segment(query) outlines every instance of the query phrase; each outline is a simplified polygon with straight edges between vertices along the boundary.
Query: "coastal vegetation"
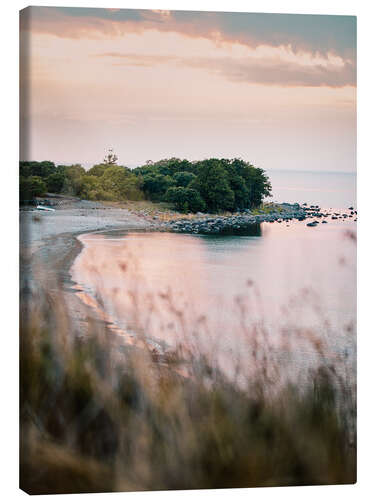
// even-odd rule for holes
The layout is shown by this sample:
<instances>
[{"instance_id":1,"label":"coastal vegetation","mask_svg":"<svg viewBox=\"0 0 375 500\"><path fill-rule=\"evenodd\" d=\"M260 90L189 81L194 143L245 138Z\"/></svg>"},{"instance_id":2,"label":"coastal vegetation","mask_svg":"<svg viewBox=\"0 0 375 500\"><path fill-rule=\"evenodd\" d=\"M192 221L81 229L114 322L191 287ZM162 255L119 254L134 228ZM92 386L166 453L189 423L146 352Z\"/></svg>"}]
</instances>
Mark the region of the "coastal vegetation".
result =
<instances>
[{"instance_id":1,"label":"coastal vegetation","mask_svg":"<svg viewBox=\"0 0 375 500\"><path fill-rule=\"evenodd\" d=\"M256 167L241 159L218 159L214 158L191 162L185 159L172 158L153 162L149 161L145 165L132 169L117 165L117 156L111 151L100 164L95 165L87 171L80 165L56 165L51 161L35 162L20 161L20 202L25 203L46 193L66 194L89 200L118 201L134 201L146 199L155 202L166 202L182 213L206 211L212 213L227 211L231 212L259 207L265 198L271 195L271 184L264 170Z\"/></svg>"},{"instance_id":2,"label":"coastal vegetation","mask_svg":"<svg viewBox=\"0 0 375 500\"><path fill-rule=\"evenodd\" d=\"M230 379L220 371L214 357L209 359L185 345L160 355L147 341L147 330L137 329L138 346L118 344L108 326L88 315L86 319L86 335L78 334L62 293L38 290L31 294L27 287L21 290L21 378L21 467L20 472L21 488L33 494L144 490L334 484L354 483L356 479L355 390L347 374L346 357L336 358L334 363L316 333L293 327L286 333L288 345L297 341L315 351L317 362L302 378L285 379L288 352L283 362L272 350L269 331L260 323L249 326L250 373L237 373L235 379ZM177 323L184 322L184 316L175 306L171 294L165 297ZM250 311L242 303L241 312L244 327L249 324ZM134 296L135 315L140 305ZM204 318L196 324L205 330ZM126 273L125 264L121 272Z\"/></svg>"}]
</instances>

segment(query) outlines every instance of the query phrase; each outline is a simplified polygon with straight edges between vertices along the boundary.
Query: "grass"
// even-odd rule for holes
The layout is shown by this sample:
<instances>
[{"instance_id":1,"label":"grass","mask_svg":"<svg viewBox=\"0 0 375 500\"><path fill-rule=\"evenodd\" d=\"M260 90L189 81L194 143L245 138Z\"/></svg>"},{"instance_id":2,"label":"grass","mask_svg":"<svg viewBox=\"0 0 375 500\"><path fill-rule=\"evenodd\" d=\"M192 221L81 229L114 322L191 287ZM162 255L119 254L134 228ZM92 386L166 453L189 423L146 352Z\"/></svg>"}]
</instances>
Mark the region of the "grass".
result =
<instances>
[{"instance_id":1,"label":"grass","mask_svg":"<svg viewBox=\"0 0 375 500\"><path fill-rule=\"evenodd\" d=\"M193 219L197 217L197 215L192 213L186 213L178 212L173 208L173 204L162 202L154 202L146 200L139 201L125 201L121 202L109 201L100 201L105 206L113 208L123 208L128 210L137 215L158 216L159 220L167 222L168 221L182 219ZM269 202L268 203L264 203L258 208L251 209L251 215L257 215L264 213L282 212L282 208L276 204ZM233 216L232 212L224 211L216 214L211 214L211 216Z\"/></svg>"},{"instance_id":2,"label":"grass","mask_svg":"<svg viewBox=\"0 0 375 500\"><path fill-rule=\"evenodd\" d=\"M307 340L316 352L318 364L309 370L306 384L290 380L278 384L283 367L273 356L267 340L268 332L252 329L249 339L252 369L241 384L227 377L212 360L189 353L181 346L166 356L158 357L145 340L145 332L139 331L138 347L120 346L114 342L110 328L87 316L88 334L83 338L77 335L62 293L51 294L40 289L33 295L21 290L20 373L21 432L20 475L21 488L33 494L120 491L334 484L354 483L356 478L355 389L345 374L345 357L332 364L319 341L310 331Z\"/></svg>"}]
</instances>

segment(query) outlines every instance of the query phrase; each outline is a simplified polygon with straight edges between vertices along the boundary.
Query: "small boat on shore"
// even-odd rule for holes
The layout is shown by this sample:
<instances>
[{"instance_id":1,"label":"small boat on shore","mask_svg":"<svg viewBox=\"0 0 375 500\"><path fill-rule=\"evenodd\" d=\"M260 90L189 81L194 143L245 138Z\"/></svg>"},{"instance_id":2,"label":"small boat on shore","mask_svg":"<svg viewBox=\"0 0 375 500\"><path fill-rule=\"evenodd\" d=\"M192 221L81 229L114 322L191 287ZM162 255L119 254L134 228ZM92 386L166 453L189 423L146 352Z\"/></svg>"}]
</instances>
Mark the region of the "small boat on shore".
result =
<instances>
[{"instance_id":1,"label":"small boat on shore","mask_svg":"<svg viewBox=\"0 0 375 500\"><path fill-rule=\"evenodd\" d=\"M38 210L45 211L49 211L54 212L55 210L55 209L48 207L40 205L37 205L36 209Z\"/></svg>"}]
</instances>

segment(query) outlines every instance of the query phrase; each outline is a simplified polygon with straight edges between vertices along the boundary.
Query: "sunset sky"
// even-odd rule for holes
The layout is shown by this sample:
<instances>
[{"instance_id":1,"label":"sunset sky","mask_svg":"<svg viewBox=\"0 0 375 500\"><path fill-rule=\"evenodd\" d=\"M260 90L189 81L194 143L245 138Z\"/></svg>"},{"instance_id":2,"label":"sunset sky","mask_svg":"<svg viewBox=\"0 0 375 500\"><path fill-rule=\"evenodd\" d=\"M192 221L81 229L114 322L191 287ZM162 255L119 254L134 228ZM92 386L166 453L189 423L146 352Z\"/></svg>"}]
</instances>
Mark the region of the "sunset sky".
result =
<instances>
[{"instance_id":1,"label":"sunset sky","mask_svg":"<svg viewBox=\"0 0 375 500\"><path fill-rule=\"evenodd\" d=\"M86 166L100 162L109 147L113 147L123 165L134 166L152 160L175 156L192 160L210 157L240 157L262 168L353 172L356 167L356 23L355 17L269 14L37 7L31 7L21 12L21 122L24 132L21 143L21 159L53 161L58 164L80 163Z\"/></svg>"}]
</instances>

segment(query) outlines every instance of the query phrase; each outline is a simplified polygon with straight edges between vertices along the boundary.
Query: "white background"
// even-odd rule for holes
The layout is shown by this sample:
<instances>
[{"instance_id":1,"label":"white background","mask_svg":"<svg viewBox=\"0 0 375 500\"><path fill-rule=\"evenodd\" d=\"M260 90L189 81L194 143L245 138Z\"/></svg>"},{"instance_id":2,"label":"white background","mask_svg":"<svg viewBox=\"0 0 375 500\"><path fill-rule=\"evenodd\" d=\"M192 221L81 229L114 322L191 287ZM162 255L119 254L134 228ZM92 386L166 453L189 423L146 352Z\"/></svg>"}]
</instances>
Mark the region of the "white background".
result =
<instances>
[{"instance_id":1,"label":"white background","mask_svg":"<svg viewBox=\"0 0 375 500\"><path fill-rule=\"evenodd\" d=\"M130 500L136 498L165 499L200 499L249 498L260 499L329 498L336 496L342 500L349 498L369 498L375 496L375 445L374 441L375 417L374 407L375 361L374 357L375 335L374 307L375 285L374 267L375 249L375 191L375 162L374 103L375 25L374 8L370 0L301 1L243 0L180 0L78 1L45 2L41 0L36 5L95 7L212 10L283 13L332 14L358 15L358 208L359 212L358 227L359 244L358 249L358 381L359 387L358 398L359 410L358 433L359 456L358 467L358 483L353 486L342 486L194 491L176 492L100 494L97 498L116 498L120 496ZM26 495L18 489L18 199L18 10L30 4L16 0L1 9L1 93L1 138L2 150L0 160L0 186L1 248L0 301L1 306L0 397L0 494L2 498L11 499ZM83 498L96 498L90 494ZM72 496L59 495L61 499Z\"/></svg>"}]
</instances>

